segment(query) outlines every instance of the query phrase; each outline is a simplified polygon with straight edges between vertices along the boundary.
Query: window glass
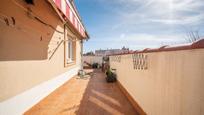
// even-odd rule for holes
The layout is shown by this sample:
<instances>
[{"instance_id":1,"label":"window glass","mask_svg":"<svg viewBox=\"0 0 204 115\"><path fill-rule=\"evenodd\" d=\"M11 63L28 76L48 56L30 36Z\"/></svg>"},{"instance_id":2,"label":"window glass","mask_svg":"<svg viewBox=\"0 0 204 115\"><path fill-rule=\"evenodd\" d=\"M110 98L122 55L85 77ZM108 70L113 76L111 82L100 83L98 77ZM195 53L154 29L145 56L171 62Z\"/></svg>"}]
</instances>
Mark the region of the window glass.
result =
<instances>
[{"instance_id":1,"label":"window glass","mask_svg":"<svg viewBox=\"0 0 204 115\"><path fill-rule=\"evenodd\" d=\"M75 43L73 43L74 41L70 39L67 41L66 40L65 48L66 46L65 51L66 49L65 53L67 53L65 55L66 59L66 63L70 63L74 61L74 48L73 44Z\"/></svg>"}]
</instances>

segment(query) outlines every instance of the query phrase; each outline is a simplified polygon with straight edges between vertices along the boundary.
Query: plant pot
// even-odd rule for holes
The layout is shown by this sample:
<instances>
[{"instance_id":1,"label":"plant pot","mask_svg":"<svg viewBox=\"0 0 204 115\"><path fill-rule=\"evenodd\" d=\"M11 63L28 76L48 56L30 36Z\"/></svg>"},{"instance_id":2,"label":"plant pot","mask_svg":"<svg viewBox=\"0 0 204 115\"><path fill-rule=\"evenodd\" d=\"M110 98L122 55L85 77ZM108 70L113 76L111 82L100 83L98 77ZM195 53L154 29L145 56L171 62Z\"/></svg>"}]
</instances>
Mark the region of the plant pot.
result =
<instances>
[{"instance_id":1,"label":"plant pot","mask_svg":"<svg viewBox=\"0 0 204 115\"><path fill-rule=\"evenodd\" d=\"M110 74L108 74L106 78L106 80L108 83L112 83L117 81L116 76L116 74L112 73Z\"/></svg>"}]
</instances>

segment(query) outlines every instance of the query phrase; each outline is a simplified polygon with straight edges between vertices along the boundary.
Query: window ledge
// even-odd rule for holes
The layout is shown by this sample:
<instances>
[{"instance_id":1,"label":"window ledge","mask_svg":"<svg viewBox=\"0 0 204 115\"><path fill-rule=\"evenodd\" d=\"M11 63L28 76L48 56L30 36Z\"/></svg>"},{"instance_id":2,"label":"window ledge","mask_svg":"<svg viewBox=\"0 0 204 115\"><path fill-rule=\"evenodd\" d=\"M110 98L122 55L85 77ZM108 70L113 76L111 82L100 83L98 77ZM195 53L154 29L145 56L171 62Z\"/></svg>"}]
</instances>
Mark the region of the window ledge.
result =
<instances>
[{"instance_id":1,"label":"window ledge","mask_svg":"<svg viewBox=\"0 0 204 115\"><path fill-rule=\"evenodd\" d=\"M65 67L69 67L75 65L75 61L73 61L65 63Z\"/></svg>"}]
</instances>

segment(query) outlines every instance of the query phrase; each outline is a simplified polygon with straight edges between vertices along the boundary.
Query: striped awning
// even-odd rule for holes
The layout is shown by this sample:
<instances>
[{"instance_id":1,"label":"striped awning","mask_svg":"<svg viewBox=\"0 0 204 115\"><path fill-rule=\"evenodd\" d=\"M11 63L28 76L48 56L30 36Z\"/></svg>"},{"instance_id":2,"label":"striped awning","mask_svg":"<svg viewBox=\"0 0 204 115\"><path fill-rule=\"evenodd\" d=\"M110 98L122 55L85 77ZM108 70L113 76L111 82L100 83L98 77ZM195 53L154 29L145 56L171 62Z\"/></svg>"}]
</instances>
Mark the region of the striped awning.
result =
<instances>
[{"instance_id":1,"label":"striped awning","mask_svg":"<svg viewBox=\"0 0 204 115\"><path fill-rule=\"evenodd\" d=\"M82 37L86 38L88 37L85 32L86 31L80 19L80 16L79 18L76 11L75 10L77 9L74 9L69 1L70 0L53 0L53 1L57 7L63 14L66 18L66 20L70 22L81 35Z\"/></svg>"}]
</instances>

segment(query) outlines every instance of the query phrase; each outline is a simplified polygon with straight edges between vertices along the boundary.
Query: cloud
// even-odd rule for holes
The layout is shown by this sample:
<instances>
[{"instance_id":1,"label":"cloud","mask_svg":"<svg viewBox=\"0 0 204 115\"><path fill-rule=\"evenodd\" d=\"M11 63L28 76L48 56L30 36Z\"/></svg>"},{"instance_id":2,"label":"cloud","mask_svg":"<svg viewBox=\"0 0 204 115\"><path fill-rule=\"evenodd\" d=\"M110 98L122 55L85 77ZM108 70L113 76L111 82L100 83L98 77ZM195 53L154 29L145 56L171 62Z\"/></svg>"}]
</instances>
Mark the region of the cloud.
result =
<instances>
[{"instance_id":1,"label":"cloud","mask_svg":"<svg viewBox=\"0 0 204 115\"><path fill-rule=\"evenodd\" d=\"M125 36L125 34L123 32L120 36L120 38L124 38Z\"/></svg>"},{"instance_id":2,"label":"cloud","mask_svg":"<svg viewBox=\"0 0 204 115\"><path fill-rule=\"evenodd\" d=\"M121 27L121 26L129 24L129 25L137 23L144 24L150 24L151 27L151 23L163 24L186 25L192 25L199 24L203 22L204 16L203 12L204 8L204 1L200 0L113 0L110 2L117 4L124 8L120 8L124 10L118 10L119 17L122 23L119 24L114 26L113 29L116 29Z\"/></svg>"},{"instance_id":3,"label":"cloud","mask_svg":"<svg viewBox=\"0 0 204 115\"><path fill-rule=\"evenodd\" d=\"M190 30L192 28L200 28L203 33L204 31L204 0L89 0L92 1L96 1L100 4L103 4L103 8L109 11L104 13L110 13L109 15L105 15L105 17L100 17L101 19L106 21L100 26L96 25L93 30L92 37L86 47L91 44L95 46L91 48L99 49L97 48L121 48L122 46L126 46L133 49L140 49L150 47L158 47L165 44L183 44L185 41L186 30Z\"/></svg>"},{"instance_id":4,"label":"cloud","mask_svg":"<svg viewBox=\"0 0 204 115\"><path fill-rule=\"evenodd\" d=\"M127 47L131 49L138 50L138 49L141 50L147 48L157 48L164 45L171 45L184 44L185 42L184 36L182 34L180 35L156 35L152 34L140 33L134 34L136 33L128 34L122 33L121 35L117 36L115 36L115 35L103 38L95 38L88 40L90 41L84 44L87 46L89 46L89 50L86 47L86 51L92 51L98 49L122 48L123 46Z\"/></svg>"}]
</instances>

